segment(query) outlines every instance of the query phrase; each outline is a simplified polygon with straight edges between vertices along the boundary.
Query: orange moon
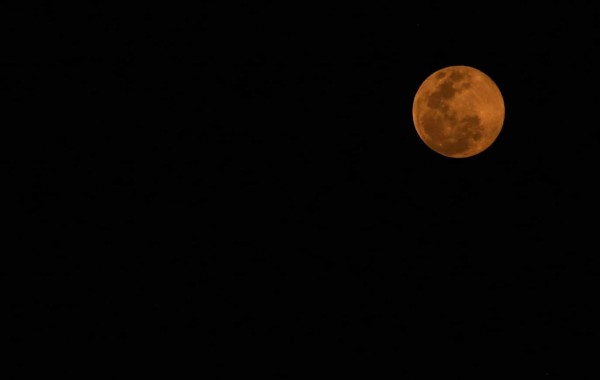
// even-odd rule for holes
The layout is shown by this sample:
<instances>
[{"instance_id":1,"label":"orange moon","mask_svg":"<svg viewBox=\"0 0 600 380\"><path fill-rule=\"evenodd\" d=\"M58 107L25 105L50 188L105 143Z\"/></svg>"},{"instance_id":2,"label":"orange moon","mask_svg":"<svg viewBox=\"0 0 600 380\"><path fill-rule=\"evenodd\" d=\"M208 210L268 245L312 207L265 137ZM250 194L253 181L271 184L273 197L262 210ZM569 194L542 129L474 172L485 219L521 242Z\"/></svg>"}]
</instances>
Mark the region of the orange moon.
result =
<instances>
[{"instance_id":1,"label":"orange moon","mask_svg":"<svg viewBox=\"0 0 600 380\"><path fill-rule=\"evenodd\" d=\"M464 158L476 155L489 148L497 138L503 126L505 113L504 101L500 90L491 78L477 69L467 66L449 66L433 73L421 84L415 96L412 109L414 125L419 136L424 143L434 151L444 156L454 158Z\"/></svg>"}]
</instances>

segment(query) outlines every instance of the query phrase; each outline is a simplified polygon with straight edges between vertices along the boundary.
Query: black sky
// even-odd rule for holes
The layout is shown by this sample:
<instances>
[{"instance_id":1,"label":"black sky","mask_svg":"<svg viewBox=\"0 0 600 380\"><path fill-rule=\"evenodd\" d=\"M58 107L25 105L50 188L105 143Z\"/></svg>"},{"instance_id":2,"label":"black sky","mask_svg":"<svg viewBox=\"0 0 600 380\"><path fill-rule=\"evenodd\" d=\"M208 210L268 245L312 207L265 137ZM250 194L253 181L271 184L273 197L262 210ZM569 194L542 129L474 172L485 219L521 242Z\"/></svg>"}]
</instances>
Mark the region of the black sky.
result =
<instances>
[{"instance_id":1,"label":"black sky","mask_svg":"<svg viewBox=\"0 0 600 380\"><path fill-rule=\"evenodd\" d=\"M422 374L442 368L449 378L479 374L523 373L536 378L561 375L566 351L577 351L581 366L594 351L579 348L597 344L599 315L595 299L599 286L596 234L598 213L595 156L597 143L599 15L592 2L522 2L518 5L422 2L418 5L379 1L331 5L266 1L232 5L212 1L193 5L110 7L99 1L76 5L1 3L0 93L4 117L1 159L8 211L16 211L17 245L7 249L20 258L1 269L15 296L8 311L28 328L11 333L11 343L45 347L108 347L114 354L107 363L120 363L130 350L192 346L187 352L208 348L224 378L241 370L271 378L297 378L299 374L350 373L408 375L415 360L431 361ZM502 91L506 108L505 126L492 148L473 158L457 160L438 156L421 142L412 123L412 100L421 82L434 71L450 65L470 65L488 74ZM52 368L68 368L58 360Z\"/></svg>"}]
</instances>

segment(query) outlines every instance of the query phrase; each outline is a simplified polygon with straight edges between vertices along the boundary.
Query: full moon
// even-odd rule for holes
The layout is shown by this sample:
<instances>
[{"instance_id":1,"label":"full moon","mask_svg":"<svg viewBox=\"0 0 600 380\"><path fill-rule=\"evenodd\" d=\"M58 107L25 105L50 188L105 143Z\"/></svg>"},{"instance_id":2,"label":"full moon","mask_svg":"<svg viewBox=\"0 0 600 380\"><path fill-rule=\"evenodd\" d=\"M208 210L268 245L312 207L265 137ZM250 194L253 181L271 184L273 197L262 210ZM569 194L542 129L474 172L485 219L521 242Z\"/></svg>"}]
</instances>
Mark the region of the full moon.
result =
<instances>
[{"instance_id":1,"label":"full moon","mask_svg":"<svg viewBox=\"0 0 600 380\"><path fill-rule=\"evenodd\" d=\"M489 148L497 138L503 126L505 113L504 101L500 90L491 78L477 69L467 66L449 66L433 73L421 84L415 96L412 109L414 125L419 136L424 143L434 151L444 156L454 158L464 158L476 155Z\"/></svg>"}]
</instances>

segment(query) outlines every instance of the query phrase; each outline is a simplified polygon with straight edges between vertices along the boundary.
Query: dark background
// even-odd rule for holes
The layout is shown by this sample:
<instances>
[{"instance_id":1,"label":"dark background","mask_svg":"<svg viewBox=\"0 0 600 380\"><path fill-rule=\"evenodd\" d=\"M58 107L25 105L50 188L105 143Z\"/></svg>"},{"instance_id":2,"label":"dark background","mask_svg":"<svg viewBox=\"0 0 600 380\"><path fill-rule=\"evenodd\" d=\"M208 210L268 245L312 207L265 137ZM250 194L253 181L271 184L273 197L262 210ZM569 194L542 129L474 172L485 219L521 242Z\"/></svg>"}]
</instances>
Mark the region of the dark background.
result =
<instances>
[{"instance_id":1,"label":"dark background","mask_svg":"<svg viewBox=\"0 0 600 380\"><path fill-rule=\"evenodd\" d=\"M15 319L6 331L24 372L32 368L20 346L45 354L59 351L64 357L45 364L50 371L65 371L82 362L91 373L126 363L128 368L204 373L216 368L224 379L238 372L272 378L352 374L414 378L441 373L447 378L525 374L530 378L562 378L562 373L595 375L587 366L597 356L599 271L596 238L598 208L596 174L599 14L591 2L522 2L518 5L423 2L418 5L403 2L319 3L259 2L109 7L102 2L81 2L75 5L7 1L0 4L0 91L2 115L1 161L6 221L5 263L0 270L9 294L5 312ZM412 100L421 82L434 71L450 65L469 65L484 71L497 83L505 99L506 117L501 135L487 151L470 159L446 159L422 144L412 123ZM163 355L170 352L180 359L167 365ZM101 356L84 354L99 347Z\"/></svg>"}]
</instances>

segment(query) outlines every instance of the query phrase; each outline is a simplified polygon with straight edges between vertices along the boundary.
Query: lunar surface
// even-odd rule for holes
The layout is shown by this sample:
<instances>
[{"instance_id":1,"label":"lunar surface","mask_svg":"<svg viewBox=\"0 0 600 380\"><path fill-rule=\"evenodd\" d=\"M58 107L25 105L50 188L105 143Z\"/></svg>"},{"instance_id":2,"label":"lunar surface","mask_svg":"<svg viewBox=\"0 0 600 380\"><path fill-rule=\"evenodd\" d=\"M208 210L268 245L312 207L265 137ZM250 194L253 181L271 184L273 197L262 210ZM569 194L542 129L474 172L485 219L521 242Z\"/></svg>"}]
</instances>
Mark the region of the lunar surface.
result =
<instances>
[{"instance_id":1,"label":"lunar surface","mask_svg":"<svg viewBox=\"0 0 600 380\"><path fill-rule=\"evenodd\" d=\"M503 126L505 113L504 101L500 91L492 79L482 72L474 68L466 66L450 66L437 71L430 75L419 88L415 96L413 104L413 119L417 133L426 145L439 154L453 158L464 158L474 156L489 148L498 136Z\"/></svg>"}]
</instances>

